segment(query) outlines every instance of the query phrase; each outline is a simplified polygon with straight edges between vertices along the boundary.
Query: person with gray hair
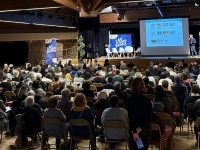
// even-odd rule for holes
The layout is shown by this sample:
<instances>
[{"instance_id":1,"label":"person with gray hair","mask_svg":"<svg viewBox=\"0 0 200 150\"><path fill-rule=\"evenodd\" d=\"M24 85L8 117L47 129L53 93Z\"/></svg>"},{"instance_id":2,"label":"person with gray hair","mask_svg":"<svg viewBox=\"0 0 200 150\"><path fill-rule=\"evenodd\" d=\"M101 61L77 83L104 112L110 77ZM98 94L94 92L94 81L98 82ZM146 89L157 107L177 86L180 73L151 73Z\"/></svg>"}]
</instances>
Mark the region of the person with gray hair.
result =
<instances>
[{"instance_id":1,"label":"person with gray hair","mask_svg":"<svg viewBox=\"0 0 200 150\"><path fill-rule=\"evenodd\" d=\"M187 86L181 83L181 79L180 75L175 75L174 78L174 83L171 87L172 90L178 102L180 103L181 113L183 113L183 106L185 98L187 98L188 94L188 90Z\"/></svg>"},{"instance_id":2,"label":"person with gray hair","mask_svg":"<svg viewBox=\"0 0 200 150\"><path fill-rule=\"evenodd\" d=\"M21 105L22 109L26 107L32 107L38 110L41 116L42 115L43 115L42 111L40 110L42 110L39 104L35 103L35 92L32 90L30 90L27 94L27 96L25 100L23 101L22 101Z\"/></svg>"},{"instance_id":3,"label":"person with gray hair","mask_svg":"<svg viewBox=\"0 0 200 150\"><path fill-rule=\"evenodd\" d=\"M119 104L119 107L124 107L126 110L127 106L127 100L129 96L129 95L125 90L124 92L121 88L121 83L118 81L116 81L113 85L114 91L113 91L109 93L109 97L113 96L111 95L116 95L120 98L119 99L123 100L123 104Z\"/></svg>"},{"instance_id":4,"label":"person with gray hair","mask_svg":"<svg viewBox=\"0 0 200 150\"><path fill-rule=\"evenodd\" d=\"M24 126L22 130L22 140L23 138L22 144L23 142L25 146L27 140L23 140L27 138L27 135L32 135L36 132L35 131L41 128L41 120L42 116L38 110L39 109L37 109L33 107L34 105L34 97L32 96L28 96L25 100L25 106L26 107L22 108L21 114L22 112L22 121L24 122Z\"/></svg>"},{"instance_id":5,"label":"person with gray hair","mask_svg":"<svg viewBox=\"0 0 200 150\"><path fill-rule=\"evenodd\" d=\"M71 110L72 106L72 102L70 98L70 93L71 93L69 89L67 88L63 89L61 92L62 97L59 101L58 99L57 107L60 109Z\"/></svg>"}]
</instances>

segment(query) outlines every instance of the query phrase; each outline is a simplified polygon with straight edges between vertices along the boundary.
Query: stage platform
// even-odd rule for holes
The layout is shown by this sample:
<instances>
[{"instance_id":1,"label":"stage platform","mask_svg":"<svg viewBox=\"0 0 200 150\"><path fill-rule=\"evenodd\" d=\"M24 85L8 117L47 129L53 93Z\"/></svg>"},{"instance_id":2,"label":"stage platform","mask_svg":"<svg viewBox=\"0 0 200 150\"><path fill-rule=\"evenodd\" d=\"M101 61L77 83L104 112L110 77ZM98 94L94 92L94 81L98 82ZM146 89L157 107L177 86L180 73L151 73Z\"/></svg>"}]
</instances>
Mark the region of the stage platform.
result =
<instances>
[{"instance_id":1,"label":"stage platform","mask_svg":"<svg viewBox=\"0 0 200 150\"><path fill-rule=\"evenodd\" d=\"M106 59L108 59L110 64L112 65L116 65L117 64L122 60L127 64L130 63L131 59L134 64L138 64L141 67L145 67L149 66L150 61L153 61L154 63L158 62L164 64L166 64L168 61L168 57L170 57L171 58L173 62L177 63L181 61L182 59L186 60L184 61L189 64L189 63L193 62L197 59L200 59L200 56L195 57L187 56L150 56L146 57L146 56L128 57L112 57L108 58L105 56L103 56L97 59L99 64L104 65L105 58Z\"/></svg>"}]
</instances>

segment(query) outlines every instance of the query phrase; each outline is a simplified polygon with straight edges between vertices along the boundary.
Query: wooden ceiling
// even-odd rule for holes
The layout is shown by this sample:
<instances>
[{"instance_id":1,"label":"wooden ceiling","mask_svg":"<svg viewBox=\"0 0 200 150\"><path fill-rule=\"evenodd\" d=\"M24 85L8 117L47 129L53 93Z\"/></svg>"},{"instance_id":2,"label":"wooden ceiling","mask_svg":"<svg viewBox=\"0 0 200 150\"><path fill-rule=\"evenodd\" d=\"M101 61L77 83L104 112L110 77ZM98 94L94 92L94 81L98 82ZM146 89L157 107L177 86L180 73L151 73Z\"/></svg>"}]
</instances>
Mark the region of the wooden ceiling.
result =
<instances>
[{"instance_id":1,"label":"wooden ceiling","mask_svg":"<svg viewBox=\"0 0 200 150\"><path fill-rule=\"evenodd\" d=\"M12 16L21 17L26 21L30 21L30 20L35 18L37 25L41 25L41 29L48 25L47 29L52 28L57 28L55 27L49 27L48 22L49 20L49 25L54 18L54 22L58 21L58 28L59 26L59 21L63 21L67 18L69 19L65 22L72 25L76 24L77 18L80 17L94 17L98 14L105 8L112 5L112 15L106 14L100 14L100 19L106 19L110 21L100 21L104 23L118 22L119 20L111 18L110 17L117 13L117 9L120 12L118 13L127 14L128 10L131 18L132 13L130 11L134 11L134 19L130 19L124 18L125 22L134 21L140 16L144 13L149 14L145 16L154 17L157 10L155 6L150 7L146 6L146 3L152 3L151 0L36 0L32 1L24 0L19 0L15 3L13 3L13 0L7 0L2 2L0 6L0 17L1 16L7 13L8 17L11 12ZM161 9L163 8L165 12L172 7L178 7L179 12L187 10L191 8L195 7L195 1L198 5L200 0L155 0ZM5 20L1 20L1 17L0 18L0 30L11 28L18 29L24 28L28 29L35 28L40 28L38 27L33 27L36 26L32 23L20 26L16 24L12 23L6 23L8 26L4 27L5 23L2 23ZM50 16L46 18L46 24L41 23L37 23L36 17L40 17L42 22L43 18L42 13ZM195 13L200 14L196 10ZM171 13L167 12L168 16ZM152 14L154 16L149 16ZM12 17L11 20L10 22L12 22ZM191 12L187 12L190 14ZM13 19L15 21L17 19Z\"/></svg>"}]
</instances>

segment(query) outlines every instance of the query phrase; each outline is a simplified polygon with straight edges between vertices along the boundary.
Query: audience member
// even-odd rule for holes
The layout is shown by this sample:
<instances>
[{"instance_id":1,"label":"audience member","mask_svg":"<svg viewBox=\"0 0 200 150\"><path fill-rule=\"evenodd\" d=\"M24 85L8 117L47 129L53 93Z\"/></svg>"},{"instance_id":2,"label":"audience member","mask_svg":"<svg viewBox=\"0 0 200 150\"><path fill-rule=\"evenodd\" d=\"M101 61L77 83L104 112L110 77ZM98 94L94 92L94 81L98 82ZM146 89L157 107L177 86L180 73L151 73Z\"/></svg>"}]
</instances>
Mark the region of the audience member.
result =
<instances>
[{"instance_id":1,"label":"audience member","mask_svg":"<svg viewBox=\"0 0 200 150\"><path fill-rule=\"evenodd\" d=\"M147 90L145 94L154 94L154 90L149 84L149 78L148 77L144 77L143 80L145 84L145 86Z\"/></svg>"},{"instance_id":2,"label":"audience member","mask_svg":"<svg viewBox=\"0 0 200 150\"><path fill-rule=\"evenodd\" d=\"M106 80L99 74L99 70L98 72L97 70L96 75L93 80L93 83L99 83L106 84Z\"/></svg>"},{"instance_id":3,"label":"audience member","mask_svg":"<svg viewBox=\"0 0 200 150\"><path fill-rule=\"evenodd\" d=\"M103 85L103 89L113 89L113 79L110 75L107 79L107 84L105 84Z\"/></svg>"},{"instance_id":4,"label":"audience member","mask_svg":"<svg viewBox=\"0 0 200 150\"><path fill-rule=\"evenodd\" d=\"M175 64L174 61L173 63L170 57L168 59L168 63L165 65L169 68L174 68Z\"/></svg>"},{"instance_id":5,"label":"audience member","mask_svg":"<svg viewBox=\"0 0 200 150\"><path fill-rule=\"evenodd\" d=\"M87 103L85 95L81 93L79 93L75 96L74 100L74 104L70 112L70 119L83 119L87 121L90 125L90 127L92 131L92 135L93 141L91 138L90 140L91 148L92 150L96 150L96 141L95 130L93 124L94 118L92 110L87 106ZM74 126L72 127L73 133L73 135L80 136L88 136L89 132L89 131L88 127L78 127Z\"/></svg>"},{"instance_id":6,"label":"audience member","mask_svg":"<svg viewBox=\"0 0 200 150\"><path fill-rule=\"evenodd\" d=\"M158 70L158 65L154 65L153 68L152 72L151 70L151 74L152 76L156 76L160 77L161 72L162 71Z\"/></svg>"},{"instance_id":7,"label":"audience member","mask_svg":"<svg viewBox=\"0 0 200 150\"><path fill-rule=\"evenodd\" d=\"M175 81L173 85L171 86L172 90L180 105L181 109L181 113L183 113L183 109L184 99L187 98L188 94L188 90L186 85L185 87L185 85L181 83L181 79L180 75L176 75L174 78L174 82Z\"/></svg>"},{"instance_id":8,"label":"audience member","mask_svg":"<svg viewBox=\"0 0 200 150\"><path fill-rule=\"evenodd\" d=\"M109 98L109 99L111 107L104 110L102 115L101 118L102 125L104 126L104 130L105 128L105 122L110 120L114 120L123 121L127 129L128 129L128 115L127 111L123 108L118 107L119 100L118 96L114 95ZM107 128L106 129L106 134L107 138L112 139L124 139L126 138L126 134L124 130L124 129ZM109 142L110 146L110 149L115 149L115 143L113 142Z\"/></svg>"},{"instance_id":9,"label":"audience member","mask_svg":"<svg viewBox=\"0 0 200 150\"><path fill-rule=\"evenodd\" d=\"M127 100L129 96L129 94L125 91L123 91L121 87L121 83L117 81L117 83L116 81L113 85L114 89L115 90L109 93L109 97L113 96L111 95L116 95L120 98L119 99L123 100L123 106L120 107L128 108L127 107Z\"/></svg>"},{"instance_id":10,"label":"audience member","mask_svg":"<svg viewBox=\"0 0 200 150\"><path fill-rule=\"evenodd\" d=\"M200 99L200 94L199 96L200 90L199 85L195 84L194 86L193 84L191 91L189 95L191 96L186 98L185 97L184 104L184 119L187 119L187 117L193 119L191 120L196 120L196 116L194 115L193 111L189 111L189 115L187 112L187 105L190 103L195 103L196 100Z\"/></svg>"},{"instance_id":11,"label":"audience member","mask_svg":"<svg viewBox=\"0 0 200 150\"><path fill-rule=\"evenodd\" d=\"M143 93L147 92L146 91L145 85L142 79L143 78L135 78L132 85L132 90L133 92L131 96L127 101L127 108L129 119L129 129L130 137L134 137L132 138L130 138L130 142L129 148L132 149L138 149L136 142L140 137L142 141L144 146L143 150L147 150L149 146L149 144L151 133L151 123L152 107L151 100L144 96Z\"/></svg>"}]
</instances>

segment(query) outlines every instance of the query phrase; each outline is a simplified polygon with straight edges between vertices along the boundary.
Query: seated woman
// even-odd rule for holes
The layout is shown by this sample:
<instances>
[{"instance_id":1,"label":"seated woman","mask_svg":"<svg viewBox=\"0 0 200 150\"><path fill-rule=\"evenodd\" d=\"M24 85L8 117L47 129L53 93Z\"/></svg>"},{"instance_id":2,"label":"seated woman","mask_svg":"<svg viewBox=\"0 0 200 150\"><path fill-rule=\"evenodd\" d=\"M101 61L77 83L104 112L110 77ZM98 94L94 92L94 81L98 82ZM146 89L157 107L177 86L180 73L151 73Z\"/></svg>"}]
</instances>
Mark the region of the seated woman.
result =
<instances>
[{"instance_id":1,"label":"seated woman","mask_svg":"<svg viewBox=\"0 0 200 150\"><path fill-rule=\"evenodd\" d=\"M59 76L55 75L57 76L54 76L54 80L52 84L51 85L51 90L54 92L59 86Z\"/></svg>"},{"instance_id":2,"label":"seated woman","mask_svg":"<svg viewBox=\"0 0 200 150\"><path fill-rule=\"evenodd\" d=\"M171 109L172 106L171 101L167 96L162 86L160 85L158 85L155 90L155 97L153 101L154 105L157 103L161 103L165 105L164 106L170 109Z\"/></svg>"},{"instance_id":3,"label":"seated woman","mask_svg":"<svg viewBox=\"0 0 200 150\"><path fill-rule=\"evenodd\" d=\"M50 132L54 134L51 136L55 136L55 137L61 134L62 134L64 139L65 138L67 137L66 127L67 129L66 122L66 117L61 110L57 108L58 97L56 96L51 96L48 101L49 106L48 111L47 109L44 113L44 117L57 118L62 122L63 128L62 132L64 133L60 133L61 131L62 130L58 130L58 126L57 125L45 126L44 130L47 131L53 131L55 132ZM59 138L56 138L56 148L60 148L59 147L60 142L61 142Z\"/></svg>"},{"instance_id":4,"label":"seated woman","mask_svg":"<svg viewBox=\"0 0 200 150\"><path fill-rule=\"evenodd\" d=\"M81 90L81 94L82 93L86 96L84 97L89 97L94 98L94 91L90 90L90 82L88 81L84 81L82 85L83 90Z\"/></svg>"},{"instance_id":5,"label":"seated woman","mask_svg":"<svg viewBox=\"0 0 200 150\"><path fill-rule=\"evenodd\" d=\"M73 106L71 111L70 112L70 119L83 119L87 121L90 125L90 127L92 131L93 139L93 143L91 138L90 140L90 144L91 143L92 150L95 150L96 148L96 141L95 130L93 126L94 117L93 114L92 110L87 105L87 103L85 95L81 93L79 93L75 96L74 101L74 106ZM89 135L89 131L88 127L78 127L74 126L73 129L73 133L74 135L83 136L87 136Z\"/></svg>"},{"instance_id":6,"label":"seated woman","mask_svg":"<svg viewBox=\"0 0 200 150\"><path fill-rule=\"evenodd\" d=\"M19 90L17 94L17 101L21 102L26 99L27 95L26 97L28 91L28 87L24 86L22 86Z\"/></svg>"}]
</instances>

